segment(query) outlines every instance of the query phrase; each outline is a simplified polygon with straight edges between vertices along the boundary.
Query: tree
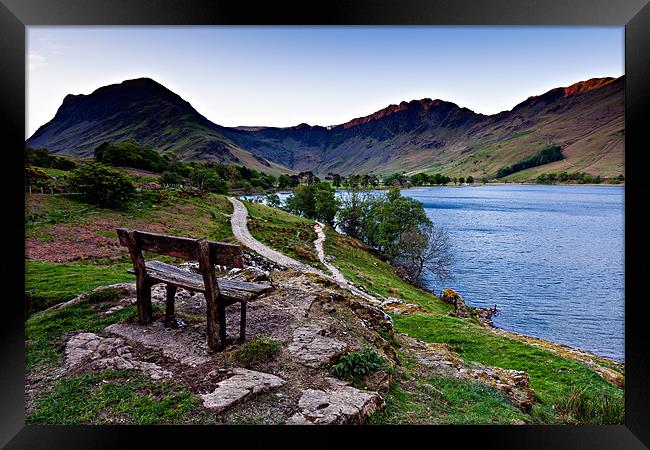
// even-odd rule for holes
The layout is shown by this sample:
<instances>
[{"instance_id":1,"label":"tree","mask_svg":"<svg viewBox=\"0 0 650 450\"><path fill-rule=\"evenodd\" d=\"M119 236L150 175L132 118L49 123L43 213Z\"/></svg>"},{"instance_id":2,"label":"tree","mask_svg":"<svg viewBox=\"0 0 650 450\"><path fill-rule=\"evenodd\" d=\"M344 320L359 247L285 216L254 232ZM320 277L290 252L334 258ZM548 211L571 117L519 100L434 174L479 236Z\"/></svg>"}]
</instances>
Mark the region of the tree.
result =
<instances>
[{"instance_id":1,"label":"tree","mask_svg":"<svg viewBox=\"0 0 650 450\"><path fill-rule=\"evenodd\" d=\"M458 180L459 184L464 184L465 182L465 178L463 177L459 177Z\"/></svg>"},{"instance_id":2,"label":"tree","mask_svg":"<svg viewBox=\"0 0 650 450\"><path fill-rule=\"evenodd\" d=\"M281 202L280 197L276 194L268 194L270 195L266 195L265 200L266 198L266 204L270 206L275 208L279 208L281 206Z\"/></svg>"},{"instance_id":3,"label":"tree","mask_svg":"<svg viewBox=\"0 0 650 450\"><path fill-rule=\"evenodd\" d=\"M387 194L374 196L367 200L367 210L362 225L361 236L365 242L389 257L393 256L400 235L408 228L429 224L430 220L427 216L421 203L413 199L401 196L399 188L392 187Z\"/></svg>"},{"instance_id":4,"label":"tree","mask_svg":"<svg viewBox=\"0 0 650 450\"><path fill-rule=\"evenodd\" d=\"M79 167L70 173L68 182L72 189L79 191L82 195L82 199L90 203L109 208L117 208L122 207L129 203L133 198L135 193L135 186L130 177L122 172L99 163L89 163Z\"/></svg>"},{"instance_id":5,"label":"tree","mask_svg":"<svg viewBox=\"0 0 650 450\"><path fill-rule=\"evenodd\" d=\"M175 172L170 171L166 171L161 174L159 181L162 184L181 184L184 182L184 178L182 176Z\"/></svg>"},{"instance_id":6,"label":"tree","mask_svg":"<svg viewBox=\"0 0 650 450\"><path fill-rule=\"evenodd\" d=\"M335 195L335 190L327 183L322 182L315 186L315 199L314 201L315 215L314 219L320 220L334 227L335 217L339 207L339 201Z\"/></svg>"},{"instance_id":7,"label":"tree","mask_svg":"<svg viewBox=\"0 0 650 450\"><path fill-rule=\"evenodd\" d=\"M473 176L469 175L471 176L468 176L466 180L468 184L472 184L474 181L474 180Z\"/></svg>"},{"instance_id":8,"label":"tree","mask_svg":"<svg viewBox=\"0 0 650 450\"><path fill-rule=\"evenodd\" d=\"M337 223L343 233L357 239L363 240L362 231L363 225L366 219L366 214L369 203L369 196L368 192L363 190L358 186L353 186L342 194L340 200L340 207L337 218Z\"/></svg>"},{"instance_id":9,"label":"tree","mask_svg":"<svg viewBox=\"0 0 650 450\"><path fill-rule=\"evenodd\" d=\"M333 226L339 203L335 196L335 189L326 182L318 182L313 184L301 184L293 189L293 193L286 201L286 209L294 214L311 219L323 221Z\"/></svg>"},{"instance_id":10,"label":"tree","mask_svg":"<svg viewBox=\"0 0 650 450\"><path fill-rule=\"evenodd\" d=\"M418 285L422 284L424 272L427 272L439 279L447 278L450 274L450 269L453 262L449 236L445 229L437 227L432 224L428 224L418 227L410 227L401 234L397 242L395 256L392 263L402 269L402 273L408 281Z\"/></svg>"}]
</instances>

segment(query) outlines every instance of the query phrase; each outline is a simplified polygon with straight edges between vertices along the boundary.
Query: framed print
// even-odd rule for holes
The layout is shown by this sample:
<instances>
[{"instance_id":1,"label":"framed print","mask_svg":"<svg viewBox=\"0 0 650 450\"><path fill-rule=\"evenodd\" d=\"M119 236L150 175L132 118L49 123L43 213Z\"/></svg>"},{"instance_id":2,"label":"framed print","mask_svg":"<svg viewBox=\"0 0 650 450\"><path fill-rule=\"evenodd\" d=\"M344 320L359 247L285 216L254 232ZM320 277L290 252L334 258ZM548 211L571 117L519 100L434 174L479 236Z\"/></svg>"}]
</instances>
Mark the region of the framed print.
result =
<instances>
[{"instance_id":1,"label":"framed print","mask_svg":"<svg viewBox=\"0 0 650 450\"><path fill-rule=\"evenodd\" d=\"M648 361L641 280L643 131L649 109L650 8L645 0L617 2L415 2L335 2L309 9L302 5L193 1L1 1L2 109L9 137L5 261L7 297L4 322L2 444L9 448L126 448L144 434L151 445L169 447L200 439L313 439L311 433L339 438L449 439L493 448L649 448Z\"/></svg>"}]
</instances>

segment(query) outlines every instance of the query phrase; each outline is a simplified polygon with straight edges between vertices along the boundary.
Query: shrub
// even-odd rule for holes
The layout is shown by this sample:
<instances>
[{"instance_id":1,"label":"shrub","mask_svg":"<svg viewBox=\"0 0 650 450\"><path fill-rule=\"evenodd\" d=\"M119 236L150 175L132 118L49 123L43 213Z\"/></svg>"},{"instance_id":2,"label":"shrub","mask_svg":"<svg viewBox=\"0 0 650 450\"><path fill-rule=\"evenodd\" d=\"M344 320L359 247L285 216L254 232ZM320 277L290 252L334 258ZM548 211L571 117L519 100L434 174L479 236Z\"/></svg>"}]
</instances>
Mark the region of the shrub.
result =
<instances>
[{"instance_id":1,"label":"shrub","mask_svg":"<svg viewBox=\"0 0 650 450\"><path fill-rule=\"evenodd\" d=\"M275 340L261 336L255 336L252 340L246 343L234 352L233 357L236 362L245 366L249 366L256 363L264 362L271 358L274 354L278 352L280 348L280 344Z\"/></svg>"},{"instance_id":2,"label":"shrub","mask_svg":"<svg viewBox=\"0 0 650 450\"><path fill-rule=\"evenodd\" d=\"M440 297L442 301L452 304L455 304L457 300L461 297L457 292L450 288L446 288L448 289L443 290Z\"/></svg>"},{"instance_id":3,"label":"shrub","mask_svg":"<svg viewBox=\"0 0 650 450\"><path fill-rule=\"evenodd\" d=\"M591 393L586 388L581 390L572 388L564 399L554 405L559 415L564 417L567 421L582 424L623 424L625 417L625 408L623 395L617 395L607 392Z\"/></svg>"},{"instance_id":4,"label":"shrub","mask_svg":"<svg viewBox=\"0 0 650 450\"><path fill-rule=\"evenodd\" d=\"M337 378L344 380L357 380L372 372L380 370L386 367L386 360L382 357L371 347L365 346L361 351L355 352L349 352L339 357L338 362L330 367L330 373Z\"/></svg>"},{"instance_id":5,"label":"shrub","mask_svg":"<svg viewBox=\"0 0 650 450\"><path fill-rule=\"evenodd\" d=\"M102 207L117 208L124 206L133 199L135 192L135 186L130 177L118 170L103 165L99 163L89 163L78 168L73 171L68 179L68 182L71 188L78 191L83 195L83 199L88 202Z\"/></svg>"}]
</instances>

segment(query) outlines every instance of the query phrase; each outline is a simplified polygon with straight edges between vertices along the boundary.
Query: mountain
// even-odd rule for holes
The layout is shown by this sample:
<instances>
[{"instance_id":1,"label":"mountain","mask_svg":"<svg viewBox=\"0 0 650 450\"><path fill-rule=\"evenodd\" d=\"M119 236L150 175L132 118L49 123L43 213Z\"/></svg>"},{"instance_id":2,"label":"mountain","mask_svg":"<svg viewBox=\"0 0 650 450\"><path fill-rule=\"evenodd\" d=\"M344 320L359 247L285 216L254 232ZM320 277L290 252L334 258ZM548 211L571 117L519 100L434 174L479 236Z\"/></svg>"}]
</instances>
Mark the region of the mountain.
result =
<instances>
[{"instance_id":1,"label":"mountain","mask_svg":"<svg viewBox=\"0 0 650 450\"><path fill-rule=\"evenodd\" d=\"M268 172L287 172L286 168L278 166L237 146L223 136L221 127L211 122L195 110L187 101L160 84L148 78L140 78L102 87L87 95L67 95L53 119L38 129L25 143L32 147L44 147L54 153L62 153L81 156L92 156L95 148L104 142L118 141L130 137L141 143L150 145L159 152L171 151L186 160L209 160L227 163L237 163Z\"/></svg>"},{"instance_id":2,"label":"mountain","mask_svg":"<svg viewBox=\"0 0 650 450\"><path fill-rule=\"evenodd\" d=\"M604 176L615 176L624 172L624 76L617 78L596 78L557 88L519 103L511 110L492 115L479 114L450 102L437 99L420 99L389 106L372 114L336 126L326 127L305 124L284 128L258 126L230 128L213 124L178 96L152 80L139 79L101 88L87 96L68 96L52 121L40 128L26 143L31 146L48 148L52 151L88 155L104 140L115 140L130 136L161 151L170 150L184 159L210 159L228 162L238 162L268 171L312 171L322 175L332 171L345 175L351 173L437 172L453 175L493 176L499 168L513 164L540 151L551 143L562 147L566 159L511 175L509 179L528 179L539 173L565 170L569 172L583 171Z\"/></svg>"}]
</instances>

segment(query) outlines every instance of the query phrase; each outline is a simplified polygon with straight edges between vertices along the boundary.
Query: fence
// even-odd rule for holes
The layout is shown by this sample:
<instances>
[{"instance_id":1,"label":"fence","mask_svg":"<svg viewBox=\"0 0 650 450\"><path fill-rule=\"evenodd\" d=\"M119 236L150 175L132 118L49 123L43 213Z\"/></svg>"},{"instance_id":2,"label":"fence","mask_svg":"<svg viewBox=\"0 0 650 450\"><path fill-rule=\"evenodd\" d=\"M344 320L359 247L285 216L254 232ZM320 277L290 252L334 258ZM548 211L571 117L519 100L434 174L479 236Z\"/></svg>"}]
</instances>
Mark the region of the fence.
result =
<instances>
[{"instance_id":1,"label":"fence","mask_svg":"<svg viewBox=\"0 0 650 450\"><path fill-rule=\"evenodd\" d=\"M79 195L82 193L76 192L71 192L64 189L56 189L53 187L43 187L27 185L25 188L25 192L28 194L33 194L37 193L44 194L54 194L75 195Z\"/></svg>"}]
</instances>

